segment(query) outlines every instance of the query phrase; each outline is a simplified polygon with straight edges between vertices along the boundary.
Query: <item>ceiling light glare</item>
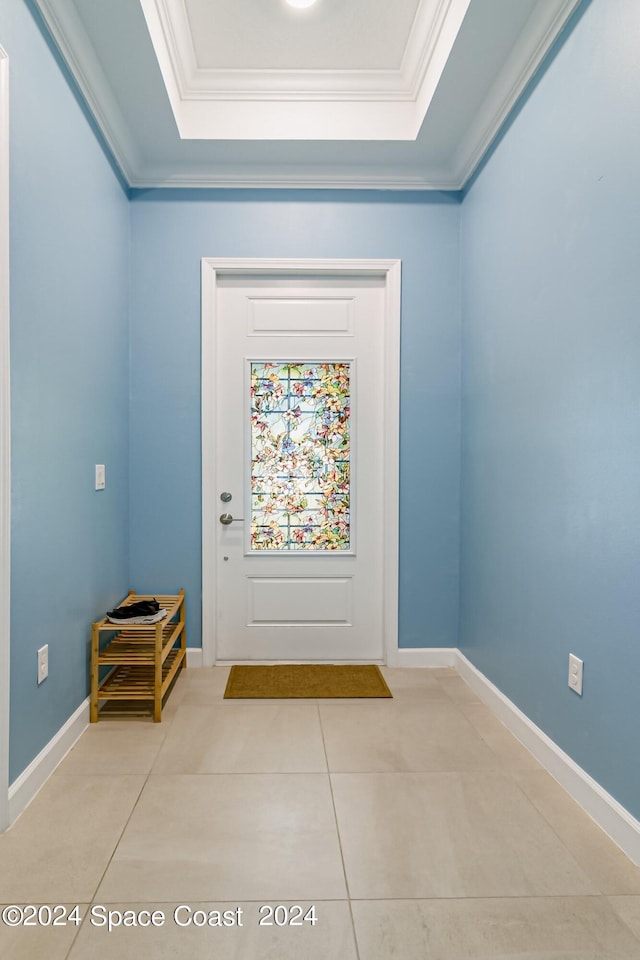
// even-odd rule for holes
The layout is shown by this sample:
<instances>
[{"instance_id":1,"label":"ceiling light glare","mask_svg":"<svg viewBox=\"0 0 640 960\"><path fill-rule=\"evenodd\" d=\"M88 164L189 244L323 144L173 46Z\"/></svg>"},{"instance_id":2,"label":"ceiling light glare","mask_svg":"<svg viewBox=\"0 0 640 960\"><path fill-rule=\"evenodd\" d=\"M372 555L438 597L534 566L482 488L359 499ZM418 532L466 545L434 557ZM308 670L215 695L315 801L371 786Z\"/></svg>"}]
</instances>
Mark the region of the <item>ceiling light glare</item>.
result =
<instances>
[{"instance_id":1,"label":"ceiling light glare","mask_svg":"<svg viewBox=\"0 0 640 960\"><path fill-rule=\"evenodd\" d=\"M286 0L286 3L290 6L297 9L302 9L310 7L314 5L318 0Z\"/></svg>"}]
</instances>

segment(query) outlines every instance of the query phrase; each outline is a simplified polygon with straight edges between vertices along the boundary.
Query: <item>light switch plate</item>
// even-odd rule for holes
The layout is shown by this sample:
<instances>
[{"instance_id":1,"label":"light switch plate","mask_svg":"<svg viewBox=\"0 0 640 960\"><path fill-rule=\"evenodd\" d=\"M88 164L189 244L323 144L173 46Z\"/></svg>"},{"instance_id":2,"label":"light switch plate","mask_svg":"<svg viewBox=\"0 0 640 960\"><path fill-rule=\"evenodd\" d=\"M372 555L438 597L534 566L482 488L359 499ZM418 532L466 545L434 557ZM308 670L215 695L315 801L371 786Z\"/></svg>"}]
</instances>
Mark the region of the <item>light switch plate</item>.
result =
<instances>
[{"instance_id":1,"label":"light switch plate","mask_svg":"<svg viewBox=\"0 0 640 960\"><path fill-rule=\"evenodd\" d=\"M583 681L583 661L571 653L569 656L569 667L568 684L571 689L580 696L582 695Z\"/></svg>"},{"instance_id":2,"label":"light switch plate","mask_svg":"<svg viewBox=\"0 0 640 960\"><path fill-rule=\"evenodd\" d=\"M106 485L105 466L104 464L95 464L95 490L104 490Z\"/></svg>"},{"instance_id":3,"label":"light switch plate","mask_svg":"<svg viewBox=\"0 0 640 960\"><path fill-rule=\"evenodd\" d=\"M37 650L37 680L38 684L42 683L48 676L48 644Z\"/></svg>"}]
</instances>

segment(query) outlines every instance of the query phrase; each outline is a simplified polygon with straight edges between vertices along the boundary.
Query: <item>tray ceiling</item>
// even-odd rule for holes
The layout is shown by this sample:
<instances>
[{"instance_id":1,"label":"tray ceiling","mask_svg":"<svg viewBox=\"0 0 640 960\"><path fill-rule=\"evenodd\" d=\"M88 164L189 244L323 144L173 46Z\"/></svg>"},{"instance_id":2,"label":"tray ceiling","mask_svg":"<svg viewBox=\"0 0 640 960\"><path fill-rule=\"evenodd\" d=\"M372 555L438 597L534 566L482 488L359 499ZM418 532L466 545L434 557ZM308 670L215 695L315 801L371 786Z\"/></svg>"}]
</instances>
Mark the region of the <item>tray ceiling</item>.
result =
<instances>
[{"instance_id":1,"label":"tray ceiling","mask_svg":"<svg viewBox=\"0 0 640 960\"><path fill-rule=\"evenodd\" d=\"M312 8L294 11L281 0L94 0L36 0L53 38L74 75L130 186L179 186L364 187L457 190L464 186L580 0L393 0L321 0Z\"/></svg>"}]
</instances>

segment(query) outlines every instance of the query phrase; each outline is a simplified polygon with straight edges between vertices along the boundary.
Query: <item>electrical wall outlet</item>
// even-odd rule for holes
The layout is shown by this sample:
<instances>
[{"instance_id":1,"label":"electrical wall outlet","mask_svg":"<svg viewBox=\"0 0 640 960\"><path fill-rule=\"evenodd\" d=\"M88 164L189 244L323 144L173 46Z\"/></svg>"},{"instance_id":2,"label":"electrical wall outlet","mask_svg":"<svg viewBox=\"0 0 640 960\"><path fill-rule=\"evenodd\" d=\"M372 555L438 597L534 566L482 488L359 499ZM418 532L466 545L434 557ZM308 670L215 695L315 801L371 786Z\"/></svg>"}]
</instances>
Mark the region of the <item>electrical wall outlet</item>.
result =
<instances>
[{"instance_id":1,"label":"electrical wall outlet","mask_svg":"<svg viewBox=\"0 0 640 960\"><path fill-rule=\"evenodd\" d=\"M95 490L104 490L106 485L105 465L101 464L95 464Z\"/></svg>"},{"instance_id":2,"label":"electrical wall outlet","mask_svg":"<svg viewBox=\"0 0 640 960\"><path fill-rule=\"evenodd\" d=\"M583 661L571 653L569 656L569 665L568 686L576 693L581 696L583 687Z\"/></svg>"},{"instance_id":3,"label":"electrical wall outlet","mask_svg":"<svg viewBox=\"0 0 640 960\"><path fill-rule=\"evenodd\" d=\"M37 680L38 684L42 683L48 676L48 645L46 645L37 650Z\"/></svg>"}]
</instances>

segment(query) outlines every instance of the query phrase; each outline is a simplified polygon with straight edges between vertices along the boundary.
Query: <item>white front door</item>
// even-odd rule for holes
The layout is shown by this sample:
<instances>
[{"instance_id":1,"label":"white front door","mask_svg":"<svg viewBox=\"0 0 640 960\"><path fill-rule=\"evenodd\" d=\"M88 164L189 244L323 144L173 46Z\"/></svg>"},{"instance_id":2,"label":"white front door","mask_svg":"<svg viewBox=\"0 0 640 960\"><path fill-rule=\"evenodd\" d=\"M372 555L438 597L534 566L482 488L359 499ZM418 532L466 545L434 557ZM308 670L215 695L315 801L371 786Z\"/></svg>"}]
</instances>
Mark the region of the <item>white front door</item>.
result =
<instances>
[{"instance_id":1,"label":"white front door","mask_svg":"<svg viewBox=\"0 0 640 960\"><path fill-rule=\"evenodd\" d=\"M215 378L215 537L216 659L230 661L380 661L384 659L384 598L385 392L384 387L385 283L384 276L296 276L262 274L219 276L216 287Z\"/></svg>"}]
</instances>

